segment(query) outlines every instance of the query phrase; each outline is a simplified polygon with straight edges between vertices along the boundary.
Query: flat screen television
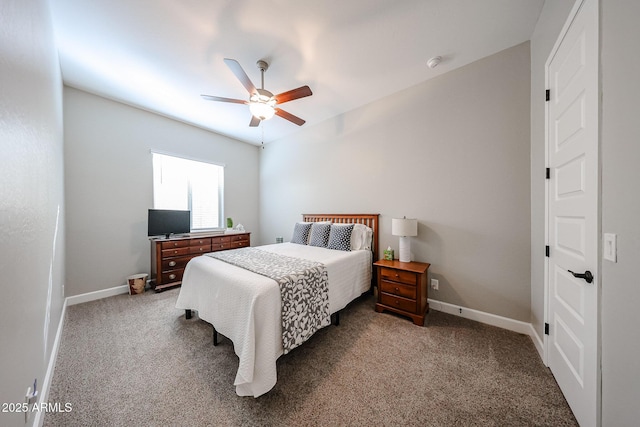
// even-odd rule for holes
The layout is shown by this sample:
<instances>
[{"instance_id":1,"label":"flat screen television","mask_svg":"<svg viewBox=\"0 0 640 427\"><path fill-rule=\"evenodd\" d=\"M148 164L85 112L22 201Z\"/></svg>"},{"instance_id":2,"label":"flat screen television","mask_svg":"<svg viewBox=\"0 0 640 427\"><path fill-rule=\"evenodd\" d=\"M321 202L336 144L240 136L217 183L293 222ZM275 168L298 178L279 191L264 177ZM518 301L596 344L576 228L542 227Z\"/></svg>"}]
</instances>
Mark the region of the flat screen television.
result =
<instances>
[{"instance_id":1,"label":"flat screen television","mask_svg":"<svg viewBox=\"0 0 640 427\"><path fill-rule=\"evenodd\" d=\"M149 209L148 214L148 236L154 236L163 235L169 238L171 234L180 234L189 233L191 230L191 216L189 210L171 210Z\"/></svg>"}]
</instances>

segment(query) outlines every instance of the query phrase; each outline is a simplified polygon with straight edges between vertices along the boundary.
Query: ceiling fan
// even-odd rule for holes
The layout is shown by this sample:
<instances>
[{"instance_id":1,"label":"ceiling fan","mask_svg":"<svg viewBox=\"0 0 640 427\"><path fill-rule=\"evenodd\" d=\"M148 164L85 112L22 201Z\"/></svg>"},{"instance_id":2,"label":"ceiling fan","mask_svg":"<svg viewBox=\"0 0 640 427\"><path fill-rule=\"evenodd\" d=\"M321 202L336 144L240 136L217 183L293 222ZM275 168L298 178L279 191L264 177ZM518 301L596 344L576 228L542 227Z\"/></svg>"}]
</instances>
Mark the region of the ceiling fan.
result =
<instances>
[{"instance_id":1,"label":"ceiling fan","mask_svg":"<svg viewBox=\"0 0 640 427\"><path fill-rule=\"evenodd\" d=\"M200 95L203 99L222 102L245 104L249 105L252 116L249 126L254 127L258 126L262 120L268 120L275 114L301 127L306 121L277 107L279 105L297 99L312 95L310 88L306 85L274 96L270 91L264 89L264 74L269 65L265 60L258 60L256 63L261 72L262 88L256 88L251 81L241 66L236 60L225 58L224 61L238 79L251 95L248 101L237 99L227 98L209 95Z\"/></svg>"}]
</instances>

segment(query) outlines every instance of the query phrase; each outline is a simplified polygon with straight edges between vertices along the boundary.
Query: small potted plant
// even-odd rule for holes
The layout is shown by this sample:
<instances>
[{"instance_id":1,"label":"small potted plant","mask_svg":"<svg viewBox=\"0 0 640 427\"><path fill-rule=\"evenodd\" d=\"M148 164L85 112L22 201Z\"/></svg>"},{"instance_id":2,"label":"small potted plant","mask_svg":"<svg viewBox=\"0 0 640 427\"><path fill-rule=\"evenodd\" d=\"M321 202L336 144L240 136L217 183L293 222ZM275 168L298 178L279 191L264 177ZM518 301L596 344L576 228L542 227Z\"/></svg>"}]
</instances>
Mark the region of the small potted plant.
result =
<instances>
[{"instance_id":1,"label":"small potted plant","mask_svg":"<svg viewBox=\"0 0 640 427\"><path fill-rule=\"evenodd\" d=\"M227 219L226 217L226 225L227 229L233 229L233 222L232 218L228 217Z\"/></svg>"}]
</instances>

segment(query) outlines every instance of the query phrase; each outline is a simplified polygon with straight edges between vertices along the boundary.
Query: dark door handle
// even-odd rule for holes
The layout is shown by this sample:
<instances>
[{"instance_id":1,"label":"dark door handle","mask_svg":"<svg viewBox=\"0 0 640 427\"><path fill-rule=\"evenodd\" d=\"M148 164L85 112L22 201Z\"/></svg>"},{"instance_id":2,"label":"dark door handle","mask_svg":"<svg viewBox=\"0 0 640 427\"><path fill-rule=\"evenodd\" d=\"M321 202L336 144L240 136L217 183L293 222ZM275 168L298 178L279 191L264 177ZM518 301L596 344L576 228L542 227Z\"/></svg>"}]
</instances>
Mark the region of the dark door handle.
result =
<instances>
[{"instance_id":1,"label":"dark door handle","mask_svg":"<svg viewBox=\"0 0 640 427\"><path fill-rule=\"evenodd\" d=\"M576 273L570 270L567 271L572 274L574 277L583 279L588 283L592 283L593 279L593 276L591 272L587 270L585 273Z\"/></svg>"}]
</instances>

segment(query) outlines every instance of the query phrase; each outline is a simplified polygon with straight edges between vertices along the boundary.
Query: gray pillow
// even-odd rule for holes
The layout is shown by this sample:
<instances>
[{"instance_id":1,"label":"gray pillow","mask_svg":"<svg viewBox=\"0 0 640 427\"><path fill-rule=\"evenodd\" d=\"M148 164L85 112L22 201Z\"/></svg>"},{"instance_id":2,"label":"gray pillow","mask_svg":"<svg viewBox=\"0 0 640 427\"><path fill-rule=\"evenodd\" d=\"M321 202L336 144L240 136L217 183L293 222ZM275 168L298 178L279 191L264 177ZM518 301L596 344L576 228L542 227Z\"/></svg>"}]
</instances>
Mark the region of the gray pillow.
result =
<instances>
[{"instance_id":1,"label":"gray pillow","mask_svg":"<svg viewBox=\"0 0 640 427\"><path fill-rule=\"evenodd\" d=\"M307 243L309 234L311 229L312 223L299 222L295 224L293 235L291 239L291 243L301 244L306 245Z\"/></svg>"},{"instance_id":2,"label":"gray pillow","mask_svg":"<svg viewBox=\"0 0 640 427\"><path fill-rule=\"evenodd\" d=\"M327 247L331 227L331 223L313 223L311 230L311 234L309 242L309 246Z\"/></svg>"},{"instance_id":3,"label":"gray pillow","mask_svg":"<svg viewBox=\"0 0 640 427\"><path fill-rule=\"evenodd\" d=\"M351 251L351 235L355 224L344 225L340 225L332 224L329 237L329 241L327 247L328 249L332 249L346 251Z\"/></svg>"}]
</instances>

